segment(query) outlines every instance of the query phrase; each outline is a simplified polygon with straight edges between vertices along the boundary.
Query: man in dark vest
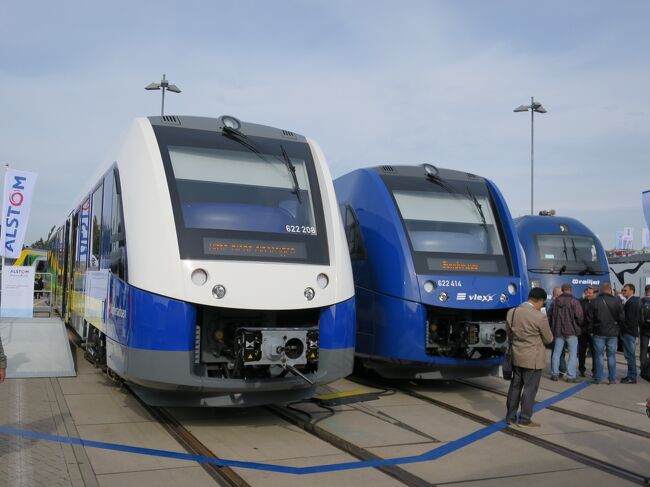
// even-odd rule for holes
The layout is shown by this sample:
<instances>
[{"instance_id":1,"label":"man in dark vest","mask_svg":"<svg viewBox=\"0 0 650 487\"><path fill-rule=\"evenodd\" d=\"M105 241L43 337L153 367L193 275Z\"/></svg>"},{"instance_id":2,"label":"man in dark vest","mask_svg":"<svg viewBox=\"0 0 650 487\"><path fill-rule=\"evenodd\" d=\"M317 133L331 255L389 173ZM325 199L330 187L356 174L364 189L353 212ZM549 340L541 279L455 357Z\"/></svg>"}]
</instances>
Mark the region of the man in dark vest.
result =
<instances>
[{"instance_id":1,"label":"man in dark vest","mask_svg":"<svg viewBox=\"0 0 650 487\"><path fill-rule=\"evenodd\" d=\"M639 329L641 310L640 308L641 302L639 297L635 296L635 285L628 283L622 287L622 293L626 300L624 306L625 318L621 328L621 332L625 357L627 364L627 376L621 379L620 383L637 384L636 349L636 340L639 335Z\"/></svg>"}]
</instances>

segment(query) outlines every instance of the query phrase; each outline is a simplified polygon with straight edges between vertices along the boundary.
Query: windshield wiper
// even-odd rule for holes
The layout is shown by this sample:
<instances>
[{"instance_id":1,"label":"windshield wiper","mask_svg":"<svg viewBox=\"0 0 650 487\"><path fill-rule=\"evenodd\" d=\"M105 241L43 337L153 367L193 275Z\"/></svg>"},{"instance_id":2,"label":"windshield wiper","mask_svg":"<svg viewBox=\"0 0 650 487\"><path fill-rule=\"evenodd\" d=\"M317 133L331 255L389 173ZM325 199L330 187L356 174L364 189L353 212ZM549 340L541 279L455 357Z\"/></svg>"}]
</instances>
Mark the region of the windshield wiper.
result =
<instances>
[{"instance_id":1,"label":"windshield wiper","mask_svg":"<svg viewBox=\"0 0 650 487\"><path fill-rule=\"evenodd\" d=\"M486 219L481 205L474 194L468 186L467 189L467 193L474 204L481 218L483 226L487 226Z\"/></svg>"},{"instance_id":2,"label":"windshield wiper","mask_svg":"<svg viewBox=\"0 0 650 487\"><path fill-rule=\"evenodd\" d=\"M270 162L254 143L248 140L248 137L239 130L231 127L225 126L222 133L227 137L237 142L248 149L255 154L261 159L267 162ZM300 193L300 188L295 171L296 171L295 167L291 162L282 144L280 146L282 153L282 158L275 156L274 157L283 163L287 168L292 179L293 185L293 192L296 196L299 202L302 203Z\"/></svg>"},{"instance_id":3,"label":"windshield wiper","mask_svg":"<svg viewBox=\"0 0 650 487\"><path fill-rule=\"evenodd\" d=\"M572 244L572 253L573 251L574 258L576 262L578 261L577 252L575 244L573 237L571 240Z\"/></svg>"},{"instance_id":4,"label":"windshield wiper","mask_svg":"<svg viewBox=\"0 0 650 487\"><path fill-rule=\"evenodd\" d=\"M568 263L568 252L567 248L566 241L567 240L563 239L563 253L565 257L565 259Z\"/></svg>"},{"instance_id":5,"label":"windshield wiper","mask_svg":"<svg viewBox=\"0 0 650 487\"><path fill-rule=\"evenodd\" d=\"M585 268L581 271L579 273L580 276L582 276L586 274L595 275L597 274L597 272L591 268L591 267L588 263L583 260L580 262L585 265Z\"/></svg>"},{"instance_id":6,"label":"windshield wiper","mask_svg":"<svg viewBox=\"0 0 650 487\"><path fill-rule=\"evenodd\" d=\"M282 144L280 146L285 164L293 180L294 188L293 192L295 193L299 202L301 203L300 190L298 180L296 174L296 168L295 168Z\"/></svg>"}]
</instances>

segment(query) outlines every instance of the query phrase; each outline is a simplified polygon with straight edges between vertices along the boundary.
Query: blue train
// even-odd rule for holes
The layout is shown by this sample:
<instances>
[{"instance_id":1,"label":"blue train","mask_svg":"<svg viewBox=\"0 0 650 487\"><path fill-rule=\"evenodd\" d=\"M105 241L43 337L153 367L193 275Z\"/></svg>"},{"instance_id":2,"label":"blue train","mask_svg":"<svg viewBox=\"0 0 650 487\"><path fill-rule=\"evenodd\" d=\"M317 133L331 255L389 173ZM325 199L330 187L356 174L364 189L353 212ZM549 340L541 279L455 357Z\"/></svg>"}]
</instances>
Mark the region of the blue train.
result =
<instances>
[{"instance_id":1,"label":"blue train","mask_svg":"<svg viewBox=\"0 0 650 487\"><path fill-rule=\"evenodd\" d=\"M595 234L581 222L572 218L547 215L528 215L514 219L520 242L525 253L529 279L531 287L543 287L550 296L553 288L559 287L564 283L572 283L574 296L581 297L587 286L599 286L604 282L610 282L607 259L603 246Z\"/></svg>"},{"instance_id":2,"label":"blue train","mask_svg":"<svg viewBox=\"0 0 650 487\"><path fill-rule=\"evenodd\" d=\"M334 181L351 255L357 307L357 362L387 378L453 378L489 375L498 371L506 339L505 318L507 310L519 304L525 299L528 287L525 266L513 221L503 197L494 183L480 176L426 164L419 166L383 166L356 170Z\"/></svg>"}]
</instances>

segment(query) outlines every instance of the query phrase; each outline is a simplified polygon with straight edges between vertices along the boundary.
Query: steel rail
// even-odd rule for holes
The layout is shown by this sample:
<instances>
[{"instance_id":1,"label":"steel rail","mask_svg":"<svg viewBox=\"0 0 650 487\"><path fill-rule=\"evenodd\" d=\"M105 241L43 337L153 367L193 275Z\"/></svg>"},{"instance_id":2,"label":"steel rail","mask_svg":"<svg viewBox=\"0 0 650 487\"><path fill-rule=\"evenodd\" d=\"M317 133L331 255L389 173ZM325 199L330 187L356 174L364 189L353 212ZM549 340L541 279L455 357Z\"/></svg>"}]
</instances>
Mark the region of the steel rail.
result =
<instances>
[{"instance_id":1,"label":"steel rail","mask_svg":"<svg viewBox=\"0 0 650 487\"><path fill-rule=\"evenodd\" d=\"M324 429L313 422L307 421L298 414L286 408L275 405L265 407L270 411L277 416L297 426L308 433L355 457L363 461L374 460L381 460L383 459L364 448L354 444ZM435 487L435 485L409 472L398 466L392 465L386 465L373 467L405 485L415 487Z\"/></svg>"},{"instance_id":2,"label":"steel rail","mask_svg":"<svg viewBox=\"0 0 650 487\"><path fill-rule=\"evenodd\" d=\"M546 409L593 423L613 429L648 439L650 439L650 432L631 427L599 418L557 406L549 406ZM489 392L505 397L507 397L507 393L481 384L476 384L466 380L461 379L457 379L457 382L471 387Z\"/></svg>"},{"instance_id":3,"label":"steel rail","mask_svg":"<svg viewBox=\"0 0 650 487\"><path fill-rule=\"evenodd\" d=\"M650 485L650 477L629 470L624 468L557 444L539 437L525 432L517 428L508 427L502 430L506 434L518 438L540 447L612 475L635 483L639 485ZM484 425L490 425L496 422L490 419L462 409L458 407L430 397L410 389L397 386L396 390L454 413Z\"/></svg>"}]
</instances>

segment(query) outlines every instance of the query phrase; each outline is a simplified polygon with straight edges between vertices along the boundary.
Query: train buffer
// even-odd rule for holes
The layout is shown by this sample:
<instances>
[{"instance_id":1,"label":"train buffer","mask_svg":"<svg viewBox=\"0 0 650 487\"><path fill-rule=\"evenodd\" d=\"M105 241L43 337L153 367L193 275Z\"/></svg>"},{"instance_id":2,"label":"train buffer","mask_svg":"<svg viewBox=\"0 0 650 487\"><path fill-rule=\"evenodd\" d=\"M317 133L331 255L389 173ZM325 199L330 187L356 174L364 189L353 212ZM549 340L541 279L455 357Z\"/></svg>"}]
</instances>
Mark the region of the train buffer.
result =
<instances>
[{"instance_id":1,"label":"train buffer","mask_svg":"<svg viewBox=\"0 0 650 487\"><path fill-rule=\"evenodd\" d=\"M3 317L0 321L0 335L7 359L7 378L65 377L76 376L75 368L67 332L65 325L59 318L11 318Z\"/></svg>"}]
</instances>

